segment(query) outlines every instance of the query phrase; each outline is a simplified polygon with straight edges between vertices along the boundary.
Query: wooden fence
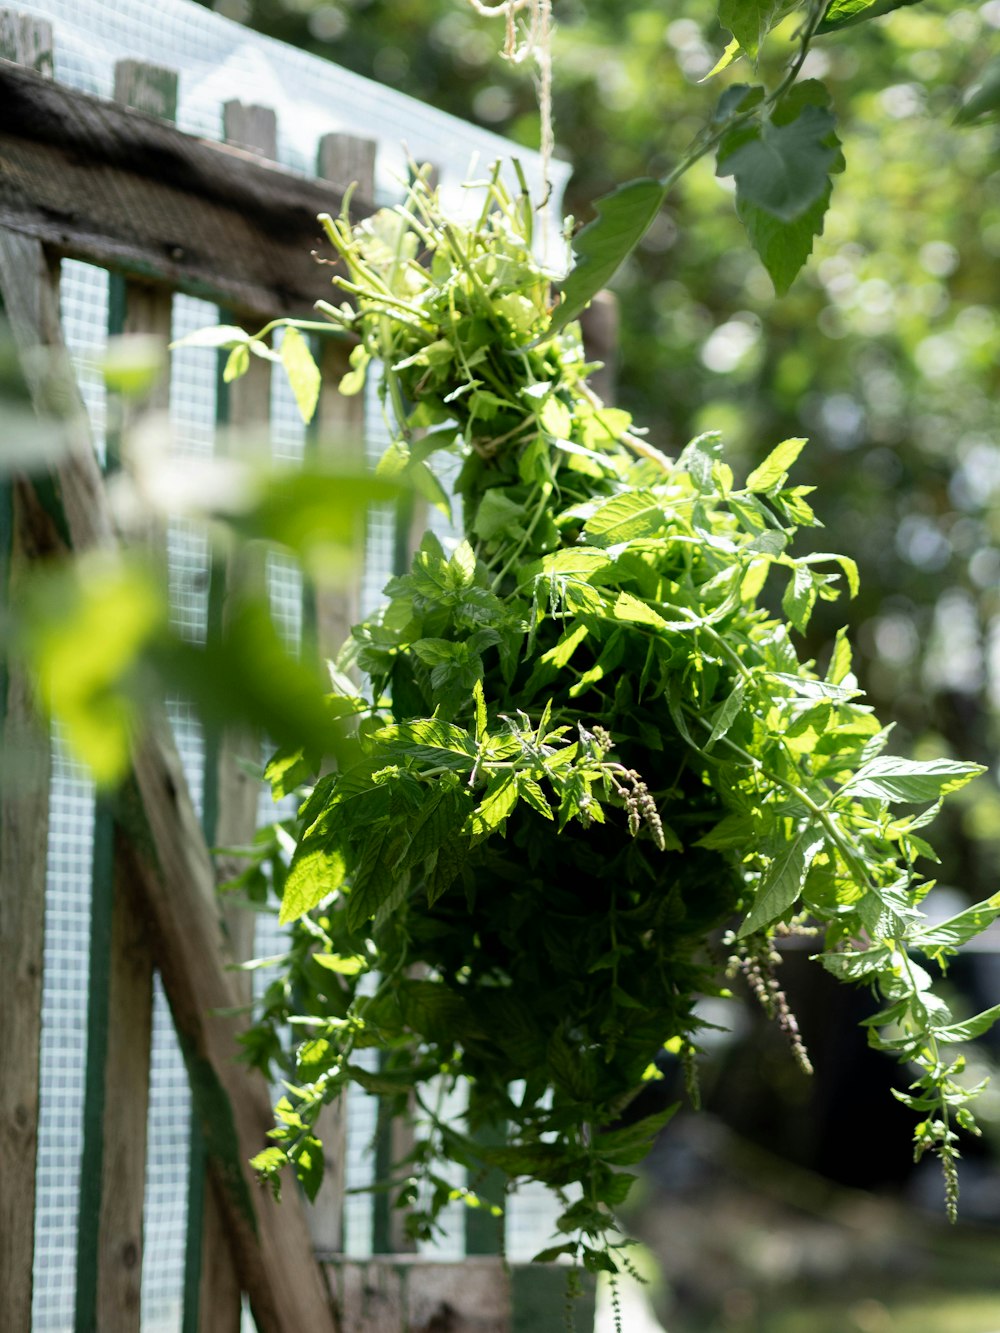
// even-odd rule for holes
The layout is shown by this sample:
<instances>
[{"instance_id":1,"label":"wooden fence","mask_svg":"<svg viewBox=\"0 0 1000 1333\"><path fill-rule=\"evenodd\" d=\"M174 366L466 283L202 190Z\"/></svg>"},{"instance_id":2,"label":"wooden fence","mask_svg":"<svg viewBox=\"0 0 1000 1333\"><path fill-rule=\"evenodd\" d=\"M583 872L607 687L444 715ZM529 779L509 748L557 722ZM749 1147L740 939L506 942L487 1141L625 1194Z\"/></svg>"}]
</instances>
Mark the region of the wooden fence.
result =
<instances>
[{"instance_id":1,"label":"wooden fence","mask_svg":"<svg viewBox=\"0 0 1000 1333\"><path fill-rule=\"evenodd\" d=\"M183 1333L236 1333L245 1293L260 1333L549 1330L562 1326L562 1275L479 1255L448 1265L395 1254L353 1263L342 1258L344 1113L335 1107L326 1114L327 1179L314 1207L289 1186L277 1206L247 1168L272 1123L269 1090L261 1077L235 1061L240 1019L232 1015L249 997L247 976L230 966L253 950L253 918L238 909L220 910L210 846L249 842L254 829L258 790L237 762L255 739L227 732L210 739L200 820L165 718L154 719L132 755L132 772L113 800L98 800L94 828L86 1074L74 1326L76 1333L139 1331L153 975L160 974L185 1062L195 1115ZM371 209L376 145L350 135L329 134L318 145L316 179L306 179L276 166L276 116L264 107L226 104L222 144L196 139L174 128L178 80L170 71L126 61L117 64L113 103L53 83L52 33L43 22L0 8L0 294L36 407L61 416L78 443L47 477L0 483L0 569L12 600L32 563L55 553L115 547L118 536L60 322L60 262L78 258L110 271L109 333L142 332L170 338L173 292L216 302L225 321L257 326L280 314L306 315L325 284L310 253L319 240L316 213L338 211L346 185L359 181L354 209ZM14 668L0 682L3 751L17 759L17 782L4 782L0 804L0 1036L5 1054L0 1096L0 1328L16 1333L31 1327L50 756L50 738L35 719L30 682ZM362 400L341 398L334 389L346 367L347 347L329 339L323 343L319 438L361 443ZM220 419L236 427L268 421L270 366L255 360L251 373L220 396ZM335 650L357 612L358 587L321 598L314 611L319 650ZM250 565L211 569L210 606L222 618L232 589L262 576ZM577 1326L592 1327L593 1301L582 1301ZM165 380L157 404L169 407Z\"/></svg>"}]
</instances>

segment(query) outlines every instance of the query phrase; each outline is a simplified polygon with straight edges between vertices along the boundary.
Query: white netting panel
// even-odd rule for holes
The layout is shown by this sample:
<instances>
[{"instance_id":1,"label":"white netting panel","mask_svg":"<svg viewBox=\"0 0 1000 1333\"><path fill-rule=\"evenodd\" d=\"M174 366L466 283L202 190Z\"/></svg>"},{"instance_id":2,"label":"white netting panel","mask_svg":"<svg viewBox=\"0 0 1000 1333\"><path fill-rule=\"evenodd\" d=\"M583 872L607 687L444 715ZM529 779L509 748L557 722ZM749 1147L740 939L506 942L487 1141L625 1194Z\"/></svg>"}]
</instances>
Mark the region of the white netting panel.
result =
<instances>
[{"instance_id":1,"label":"white netting panel","mask_svg":"<svg viewBox=\"0 0 1000 1333\"><path fill-rule=\"evenodd\" d=\"M72 762L60 744L54 744L50 795L40 1085L40 1115L36 1197L34 1282L32 1324L37 1333L63 1333L72 1327L74 1310L79 1187L86 1050L91 871L94 823L94 792L85 772Z\"/></svg>"}]
</instances>

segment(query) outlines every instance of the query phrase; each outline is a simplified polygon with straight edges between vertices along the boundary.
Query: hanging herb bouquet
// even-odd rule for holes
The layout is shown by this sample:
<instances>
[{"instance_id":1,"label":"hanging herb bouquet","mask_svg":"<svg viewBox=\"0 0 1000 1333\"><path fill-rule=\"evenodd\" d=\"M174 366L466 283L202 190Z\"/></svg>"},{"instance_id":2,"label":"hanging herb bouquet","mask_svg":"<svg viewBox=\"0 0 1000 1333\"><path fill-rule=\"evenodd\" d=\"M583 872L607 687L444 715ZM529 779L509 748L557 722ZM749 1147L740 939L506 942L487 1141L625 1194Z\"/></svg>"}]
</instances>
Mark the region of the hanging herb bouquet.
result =
<instances>
[{"instance_id":1,"label":"hanging herb bouquet","mask_svg":"<svg viewBox=\"0 0 1000 1333\"><path fill-rule=\"evenodd\" d=\"M946 796L974 777L978 766L944 760L919 763L884 753L888 734L861 699L843 631L822 674L795 650L816 603L857 587L854 563L831 553L792 554L796 529L816 525L805 487L787 481L804 441L785 440L739 485L714 434L697 438L672 462L632 432L630 418L594 395L577 326L551 334L550 280L533 257L529 201L511 198L494 172L472 225L451 222L419 179L404 203L361 223L324 219L343 269L334 281L353 303L325 311L358 337L343 392L359 392L369 366L379 362L392 442L380 469L446 506L434 458L455 455L464 540L450 548L428 533L376 616L357 626L335 669L331 710L356 728L355 762L324 774L323 754L279 752L266 771L278 798L306 786L288 859L264 841L293 941L248 1042L251 1058L267 1065L289 1014L300 1038L272 1146L255 1161L271 1177L290 1161L310 1192L323 1171L315 1127L318 1110L354 1082L404 1113L416 1102L422 1129L398 1176L411 1230L425 1237L454 1191L447 1167L546 1183L563 1199L559 1242L542 1254L614 1271L622 1260L614 1216L667 1113L615 1127L667 1049L691 1061L698 1048L697 998L720 993L726 964L743 969L807 1059L773 974L775 937L810 927L820 964L840 979L872 987L884 1006L868 1024L873 1042L908 1065L917 1154L933 1149L944 1163L948 1212L956 1208L956 1129L975 1130L953 1045L986 1030L999 1010L957 1023L914 954L939 964L1000 912L1000 896L935 926L919 910L929 886L915 864L934 855L921 833ZM461 1081L469 1091L463 1131L439 1113L441 1095ZM383 1054L376 1073L357 1058L372 1046ZM500 1147L476 1130L504 1125ZM772 587L784 618L760 604Z\"/></svg>"}]
</instances>

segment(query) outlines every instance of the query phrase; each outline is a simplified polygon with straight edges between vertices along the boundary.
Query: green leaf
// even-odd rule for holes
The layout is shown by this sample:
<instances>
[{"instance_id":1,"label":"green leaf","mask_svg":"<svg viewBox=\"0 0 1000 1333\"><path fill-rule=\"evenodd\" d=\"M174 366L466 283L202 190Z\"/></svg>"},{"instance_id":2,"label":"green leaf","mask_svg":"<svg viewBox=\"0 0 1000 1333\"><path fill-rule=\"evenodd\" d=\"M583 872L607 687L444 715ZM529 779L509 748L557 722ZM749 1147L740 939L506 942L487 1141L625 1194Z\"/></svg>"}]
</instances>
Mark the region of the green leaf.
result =
<instances>
[{"instance_id":1,"label":"green leaf","mask_svg":"<svg viewBox=\"0 0 1000 1333\"><path fill-rule=\"evenodd\" d=\"M961 1043L972 1040L984 1034L1000 1019L1000 1003L963 1022L933 1029L939 1041L953 1043Z\"/></svg>"},{"instance_id":2,"label":"green leaf","mask_svg":"<svg viewBox=\"0 0 1000 1333\"><path fill-rule=\"evenodd\" d=\"M229 383L243 376L249 368L250 362L250 353L247 344L239 344L231 350L223 371L223 382Z\"/></svg>"},{"instance_id":3,"label":"green leaf","mask_svg":"<svg viewBox=\"0 0 1000 1333\"><path fill-rule=\"evenodd\" d=\"M531 1264L537 1263L541 1264L553 1262L565 1255L575 1255L578 1248L577 1242L571 1242L545 1248L533 1256Z\"/></svg>"},{"instance_id":4,"label":"green leaf","mask_svg":"<svg viewBox=\"0 0 1000 1333\"><path fill-rule=\"evenodd\" d=\"M919 0L833 0L826 11L823 21L817 30L817 35L824 35L872 19L880 17L902 7L921 2Z\"/></svg>"},{"instance_id":5,"label":"green leaf","mask_svg":"<svg viewBox=\"0 0 1000 1333\"><path fill-rule=\"evenodd\" d=\"M296 1176L310 1202L314 1202L321 1187L324 1175L325 1161L321 1142L313 1136L305 1136L295 1151L293 1162Z\"/></svg>"},{"instance_id":6,"label":"green leaf","mask_svg":"<svg viewBox=\"0 0 1000 1333\"><path fill-rule=\"evenodd\" d=\"M892 951L885 945L862 951L851 951L824 953L819 956L819 960L826 970L839 979L854 982L865 980L876 976L887 969L891 963Z\"/></svg>"},{"instance_id":7,"label":"green leaf","mask_svg":"<svg viewBox=\"0 0 1000 1333\"><path fill-rule=\"evenodd\" d=\"M470 831L475 838L483 838L498 828L509 815L517 804L519 793L517 775L510 773L490 779L485 797L470 818Z\"/></svg>"},{"instance_id":8,"label":"green leaf","mask_svg":"<svg viewBox=\"0 0 1000 1333\"><path fill-rule=\"evenodd\" d=\"M314 415L321 385L321 376L306 339L299 330L292 326L285 329L280 349L281 360L303 421L308 424Z\"/></svg>"},{"instance_id":9,"label":"green leaf","mask_svg":"<svg viewBox=\"0 0 1000 1333\"><path fill-rule=\"evenodd\" d=\"M523 800L545 818L551 820L555 818L553 811L539 783L527 773L521 773L517 775L518 794Z\"/></svg>"},{"instance_id":10,"label":"green leaf","mask_svg":"<svg viewBox=\"0 0 1000 1333\"><path fill-rule=\"evenodd\" d=\"M756 889L753 904L737 934L737 938L742 938L773 923L783 917L799 897L810 865L824 844L824 836L808 825L803 828L789 845L775 857Z\"/></svg>"},{"instance_id":11,"label":"green leaf","mask_svg":"<svg viewBox=\"0 0 1000 1333\"><path fill-rule=\"evenodd\" d=\"M1000 110L1000 58L994 58L987 66L979 81L969 90L954 118L956 124L966 126L988 117L993 118Z\"/></svg>"},{"instance_id":12,"label":"green leaf","mask_svg":"<svg viewBox=\"0 0 1000 1333\"><path fill-rule=\"evenodd\" d=\"M486 491L478 506L473 523L473 532L485 541L490 541L503 535L518 536L523 535L526 512L524 504L512 500L497 486Z\"/></svg>"},{"instance_id":13,"label":"green leaf","mask_svg":"<svg viewBox=\"0 0 1000 1333\"><path fill-rule=\"evenodd\" d=\"M341 887L345 877L345 861L340 851L327 847L302 844L296 851L286 876L279 917L279 924L286 924L300 918Z\"/></svg>"},{"instance_id":14,"label":"green leaf","mask_svg":"<svg viewBox=\"0 0 1000 1333\"><path fill-rule=\"evenodd\" d=\"M919 929L913 937L914 947L924 950L949 949L957 948L985 930L1000 914L1000 892L983 901L944 921Z\"/></svg>"},{"instance_id":15,"label":"green leaf","mask_svg":"<svg viewBox=\"0 0 1000 1333\"><path fill-rule=\"evenodd\" d=\"M251 1159L249 1164L253 1170L263 1174L270 1175L279 1171L288 1163L288 1158L284 1150L275 1146L269 1146L257 1154Z\"/></svg>"},{"instance_id":16,"label":"green leaf","mask_svg":"<svg viewBox=\"0 0 1000 1333\"><path fill-rule=\"evenodd\" d=\"M627 592L620 592L615 602L613 613L616 620L634 624L644 625L659 629L665 629L669 623L644 601Z\"/></svg>"},{"instance_id":17,"label":"green leaf","mask_svg":"<svg viewBox=\"0 0 1000 1333\"><path fill-rule=\"evenodd\" d=\"M851 672L853 663L851 647L846 628L842 627L837 632L834 645L826 675L826 680L833 684L841 684Z\"/></svg>"},{"instance_id":18,"label":"green leaf","mask_svg":"<svg viewBox=\"0 0 1000 1333\"><path fill-rule=\"evenodd\" d=\"M741 48L739 40L734 37L728 44L719 59L706 76L700 82L706 82L727 68L739 56Z\"/></svg>"},{"instance_id":19,"label":"green leaf","mask_svg":"<svg viewBox=\"0 0 1000 1333\"><path fill-rule=\"evenodd\" d=\"M380 728L371 735L374 741L400 753L434 766L444 765L457 771L471 771L478 751L474 738L466 731L450 723L437 719L418 719L410 722Z\"/></svg>"},{"instance_id":20,"label":"green leaf","mask_svg":"<svg viewBox=\"0 0 1000 1333\"><path fill-rule=\"evenodd\" d=\"M812 253L814 240L822 234L832 194L832 185L828 180L825 189L794 220L786 221L740 195L736 202L736 210L751 243L772 280L777 296L784 296Z\"/></svg>"},{"instance_id":21,"label":"green leaf","mask_svg":"<svg viewBox=\"0 0 1000 1333\"><path fill-rule=\"evenodd\" d=\"M752 492L765 493L782 485L787 476L788 471L793 465L807 442L805 438L794 437L784 441L775 448L758 467L753 470L747 478L746 489Z\"/></svg>"},{"instance_id":22,"label":"green leaf","mask_svg":"<svg viewBox=\"0 0 1000 1333\"><path fill-rule=\"evenodd\" d=\"M363 955L344 956L336 954L314 953L312 957L313 962L327 970L346 976L355 976L367 970L369 966L368 961Z\"/></svg>"},{"instance_id":23,"label":"green leaf","mask_svg":"<svg viewBox=\"0 0 1000 1333\"><path fill-rule=\"evenodd\" d=\"M586 520L585 531L590 538L600 537L607 546L639 537L658 535L664 529L665 519L661 501L652 492L631 489L613 497L604 503Z\"/></svg>"},{"instance_id":24,"label":"green leaf","mask_svg":"<svg viewBox=\"0 0 1000 1333\"><path fill-rule=\"evenodd\" d=\"M741 676L735 687L720 707L714 720L711 733L704 747L705 752L710 751L717 741L727 733L742 710L745 690L745 680Z\"/></svg>"},{"instance_id":25,"label":"green leaf","mask_svg":"<svg viewBox=\"0 0 1000 1333\"><path fill-rule=\"evenodd\" d=\"M761 208L786 222L799 218L828 189L828 174L839 158L835 139L831 144L834 118L830 110L807 102L795 119L783 124L767 119L752 134L743 128L734 131L723 140L719 148L716 175L734 175L739 198Z\"/></svg>"},{"instance_id":26,"label":"green leaf","mask_svg":"<svg viewBox=\"0 0 1000 1333\"><path fill-rule=\"evenodd\" d=\"M562 284L562 302L553 315L548 334L553 335L577 318L596 294L606 286L621 264L636 247L658 214L667 193L659 180L639 177L596 201L596 218L585 226L574 240L573 248L578 260Z\"/></svg>"},{"instance_id":27,"label":"green leaf","mask_svg":"<svg viewBox=\"0 0 1000 1333\"><path fill-rule=\"evenodd\" d=\"M740 46L752 59L756 59L760 44L784 9L783 0L720 0L718 17L720 25L729 30Z\"/></svg>"},{"instance_id":28,"label":"green leaf","mask_svg":"<svg viewBox=\"0 0 1000 1333\"><path fill-rule=\"evenodd\" d=\"M248 344L252 339L252 335L239 326L220 325L197 330L169 344L171 350L182 347L229 348Z\"/></svg>"},{"instance_id":29,"label":"green leaf","mask_svg":"<svg viewBox=\"0 0 1000 1333\"><path fill-rule=\"evenodd\" d=\"M918 761L892 756L880 756L865 765L841 787L841 794L893 802L920 803L936 801L945 795L958 790L985 770L983 766L946 760Z\"/></svg>"},{"instance_id":30,"label":"green leaf","mask_svg":"<svg viewBox=\"0 0 1000 1333\"><path fill-rule=\"evenodd\" d=\"M796 563L782 599L782 607L787 618L800 633L805 633L816 602L817 595L814 579L808 567Z\"/></svg>"}]
</instances>

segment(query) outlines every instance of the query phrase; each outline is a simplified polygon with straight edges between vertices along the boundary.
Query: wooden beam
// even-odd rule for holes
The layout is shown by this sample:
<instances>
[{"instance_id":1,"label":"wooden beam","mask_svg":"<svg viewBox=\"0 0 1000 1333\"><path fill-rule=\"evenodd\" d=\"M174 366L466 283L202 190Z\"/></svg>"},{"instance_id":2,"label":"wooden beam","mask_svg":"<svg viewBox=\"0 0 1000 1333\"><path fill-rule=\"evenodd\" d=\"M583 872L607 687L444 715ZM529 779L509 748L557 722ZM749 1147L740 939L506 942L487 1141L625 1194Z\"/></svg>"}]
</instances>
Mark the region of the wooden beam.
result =
<instances>
[{"instance_id":1,"label":"wooden beam","mask_svg":"<svg viewBox=\"0 0 1000 1333\"><path fill-rule=\"evenodd\" d=\"M107 986L106 1023L99 1115L100 1150L92 1165L101 1167L97 1202L95 1327L123 1333L139 1333L140 1320L149 1083L152 1044L153 950L143 905L129 876L123 850L123 834L103 800L96 811L95 847L107 846L107 856L95 859L93 900L106 899L104 909L110 917L110 932L95 937L90 970L90 987ZM166 346L171 338L172 298L169 290L111 275L109 333L154 335ZM115 67L115 99L123 104L171 118L176 112L178 76L173 71L124 60ZM121 403L120 433L126 437L140 409L168 410L170 381L164 374L141 406L127 400ZM119 441L108 441L107 469L117 470ZM150 544L158 547L160 534L149 533Z\"/></svg>"},{"instance_id":2,"label":"wooden beam","mask_svg":"<svg viewBox=\"0 0 1000 1333\"><path fill-rule=\"evenodd\" d=\"M206 729L205 808L202 821L209 841L216 846L241 846L251 844L256 827L260 782L245 769L241 760L259 761L263 741L253 729ZM210 1184L189 1198L189 1229L194 1221L193 1210L201 1203L201 1244L196 1319L189 1322L201 1333L238 1333L241 1319L241 1292L226 1228L223 1204ZM239 430L259 439L270 419L271 363L253 357L246 375L229 385L219 383L218 421L230 431L222 438L239 448ZM265 592L264 553L256 547L235 552L228 558L213 558L209 596L209 635L221 633L237 598L250 591ZM277 157L277 120L272 109L231 101L223 107L224 140L270 160ZM223 914L233 958L242 962L254 956L255 914L244 904L223 901ZM242 870L243 862L217 854L215 858L216 881L221 884ZM242 1003L249 1005L252 997L252 975L243 972L232 977ZM233 314L220 311L220 322L232 323Z\"/></svg>"},{"instance_id":3,"label":"wooden beam","mask_svg":"<svg viewBox=\"0 0 1000 1333\"><path fill-rule=\"evenodd\" d=\"M0 1048L4 1052L0 1088L0 1329L27 1330L31 1325L36 1169L39 1104L39 1078L50 766L48 730L39 724L30 685L23 671L16 667L0 674L0 737L4 758L0 810ZM33 498L26 488L5 483L0 486L0 564L4 567L3 594L15 602L31 553L25 501Z\"/></svg>"},{"instance_id":4,"label":"wooden beam","mask_svg":"<svg viewBox=\"0 0 1000 1333\"><path fill-rule=\"evenodd\" d=\"M308 313L329 284L310 252L326 247L316 214L339 211L343 193L332 185L300 176L240 148L199 139L140 112L52 83L34 72L0 60L0 105L5 109L0 134L0 226L43 241L57 252L198 296L253 317ZM362 197L353 204L357 216L373 210Z\"/></svg>"},{"instance_id":5,"label":"wooden beam","mask_svg":"<svg viewBox=\"0 0 1000 1333\"><path fill-rule=\"evenodd\" d=\"M332 469L363 470L365 463L365 394L347 397L339 393L338 385L349 369L349 349L342 343L322 338L314 346L321 372L322 384L316 414L307 438L307 450L312 461ZM346 1184L347 1138L346 1093L321 1110L316 1132L323 1144L324 1177L315 1200L306 1210L314 1247L320 1253L336 1253L343 1249L344 1203ZM324 660L334 658L348 637L352 625L360 620L362 575L365 551L365 518L360 510L356 516L356 561L350 577L333 588L306 586L303 618L305 646ZM373 198L377 145L371 140L340 133L322 136L317 150L317 173L343 192L354 183L361 198Z\"/></svg>"},{"instance_id":6,"label":"wooden beam","mask_svg":"<svg viewBox=\"0 0 1000 1333\"><path fill-rule=\"evenodd\" d=\"M266 1081L235 1061L237 1026L228 1011L237 1002L226 939L216 902L213 866L186 787L182 766L164 722L150 716L147 733L134 749L133 775L118 794L116 817L128 836L126 870L142 895L164 985L180 1040L216 1186L225 1200L227 1226L244 1288L248 1293L259 1333L336 1333L297 1194L290 1188L280 1206L257 1183L247 1161L266 1144L273 1116ZM85 423L85 411L65 356L57 307L46 279L47 267L41 244L0 230L0 291L26 364L40 345L57 353L48 366L64 366L59 392L64 411ZM55 478L62 508L58 518L77 552L114 542L113 525L94 454L80 450L59 467ZM48 404L47 379L36 372L30 380L40 409Z\"/></svg>"},{"instance_id":7,"label":"wooden beam","mask_svg":"<svg viewBox=\"0 0 1000 1333\"><path fill-rule=\"evenodd\" d=\"M0 659L0 745L4 758L0 788L0 1048L3 1052L3 1074L0 1085L0 1328L14 1330L31 1328L38 1136L50 769L49 729L40 723L30 683L23 670ZM0 478L0 602L16 606L25 573L32 559L30 509L34 497L31 487ZM52 36L50 24L0 8L0 57L29 63L52 75Z\"/></svg>"}]
</instances>

